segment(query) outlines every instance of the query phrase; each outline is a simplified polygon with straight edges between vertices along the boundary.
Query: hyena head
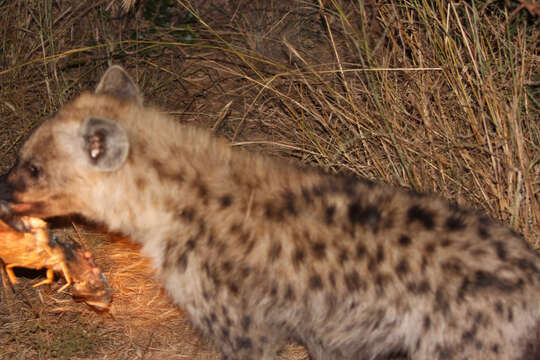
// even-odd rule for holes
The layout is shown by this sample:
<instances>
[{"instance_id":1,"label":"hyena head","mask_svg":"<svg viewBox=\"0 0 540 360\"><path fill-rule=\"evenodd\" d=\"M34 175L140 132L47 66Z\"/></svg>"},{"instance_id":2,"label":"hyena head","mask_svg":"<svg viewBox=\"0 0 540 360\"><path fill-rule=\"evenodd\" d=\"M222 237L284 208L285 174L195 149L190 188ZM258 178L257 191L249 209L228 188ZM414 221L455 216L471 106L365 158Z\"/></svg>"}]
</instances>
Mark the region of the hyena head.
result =
<instances>
[{"instance_id":1,"label":"hyena head","mask_svg":"<svg viewBox=\"0 0 540 360\"><path fill-rule=\"evenodd\" d=\"M104 196L104 192L113 192L106 180L123 168L130 154L129 136L122 125L122 118L130 116L134 109L141 108L142 100L136 85L120 66L111 66L103 76L94 93L84 93L38 127L25 143L20 151L17 165L11 170L8 179L8 184L12 189L13 209L16 213L44 217L60 216L75 213L84 214L89 207L92 198Z\"/></svg>"}]
</instances>

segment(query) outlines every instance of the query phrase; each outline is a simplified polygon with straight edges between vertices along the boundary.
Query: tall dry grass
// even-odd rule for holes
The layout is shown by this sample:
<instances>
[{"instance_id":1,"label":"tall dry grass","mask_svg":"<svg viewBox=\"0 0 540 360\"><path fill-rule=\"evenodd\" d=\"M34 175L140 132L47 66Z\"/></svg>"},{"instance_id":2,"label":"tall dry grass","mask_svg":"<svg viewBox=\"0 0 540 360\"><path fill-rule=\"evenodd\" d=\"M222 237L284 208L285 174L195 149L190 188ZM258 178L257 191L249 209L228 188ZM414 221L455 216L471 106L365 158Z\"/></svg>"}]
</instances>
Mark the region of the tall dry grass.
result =
<instances>
[{"instance_id":1,"label":"tall dry grass","mask_svg":"<svg viewBox=\"0 0 540 360\"><path fill-rule=\"evenodd\" d=\"M227 94L243 104L228 122L234 131L228 134L236 142L240 133L248 129L263 134L259 137L246 135L238 146L259 143L282 150L307 162L338 172L345 169L366 177L421 191L436 193L496 217L524 234L532 242L540 241L540 170L538 92L538 23L524 21L516 27L517 19L508 17L509 9L434 1L349 2L339 1L297 2L285 11L280 2L259 2L251 7L243 8L245 12L266 6L273 10L263 14L267 18L247 21L237 13L230 31L219 30L201 19L202 29L210 34L212 45L218 47L229 61L203 59L199 65L240 80L239 89L227 89ZM315 30L305 18L307 13L319 18L321 26ZM178 2L187 9L191 9L187 2ZM261 30L256 26L261 23L268 24Z\"/></svg>"}]
</instances>

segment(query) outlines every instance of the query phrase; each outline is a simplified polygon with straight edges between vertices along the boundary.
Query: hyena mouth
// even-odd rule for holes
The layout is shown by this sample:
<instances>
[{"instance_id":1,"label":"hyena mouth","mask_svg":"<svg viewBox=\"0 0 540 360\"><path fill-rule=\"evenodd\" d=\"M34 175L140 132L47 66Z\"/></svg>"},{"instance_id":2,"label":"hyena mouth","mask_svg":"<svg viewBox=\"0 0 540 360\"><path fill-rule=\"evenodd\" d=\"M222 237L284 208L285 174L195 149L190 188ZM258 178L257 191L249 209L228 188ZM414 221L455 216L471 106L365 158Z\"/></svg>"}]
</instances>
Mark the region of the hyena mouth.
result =
<instances>
[{"instance_id":1,"label":"hyena mouth","mask_svg":"<svg viewBox=\"0 0 540 360\"><path fill-rule=\"evenodd\" d=\"M10 209L14 214L22 216L24 215L28 215L37 211L39 212L43 207L45 205L41 202L28 202L24 203L10 203Z\"/></svg>"}]
</instances>

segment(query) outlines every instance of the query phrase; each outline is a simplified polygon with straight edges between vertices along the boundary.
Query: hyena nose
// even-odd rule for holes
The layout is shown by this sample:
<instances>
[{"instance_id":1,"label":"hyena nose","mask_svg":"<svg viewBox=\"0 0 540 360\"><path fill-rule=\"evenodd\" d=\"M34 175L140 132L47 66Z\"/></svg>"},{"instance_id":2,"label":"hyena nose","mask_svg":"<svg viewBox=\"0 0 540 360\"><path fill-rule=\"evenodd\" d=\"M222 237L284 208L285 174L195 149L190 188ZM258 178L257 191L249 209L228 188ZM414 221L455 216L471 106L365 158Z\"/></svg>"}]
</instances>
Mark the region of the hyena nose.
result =
<instances>
[{"instance_id":1,"label":"hyena nose","mask_svg":"<svg viewBox=\"0 0 540 360\"><path fill-rule=\"evenodd\" d=\"M0 200L4 200L8 201L13 200L13 190L12 186L8 183L8 174L5 174L0 176Z\"/></svg>"}]
</instances>

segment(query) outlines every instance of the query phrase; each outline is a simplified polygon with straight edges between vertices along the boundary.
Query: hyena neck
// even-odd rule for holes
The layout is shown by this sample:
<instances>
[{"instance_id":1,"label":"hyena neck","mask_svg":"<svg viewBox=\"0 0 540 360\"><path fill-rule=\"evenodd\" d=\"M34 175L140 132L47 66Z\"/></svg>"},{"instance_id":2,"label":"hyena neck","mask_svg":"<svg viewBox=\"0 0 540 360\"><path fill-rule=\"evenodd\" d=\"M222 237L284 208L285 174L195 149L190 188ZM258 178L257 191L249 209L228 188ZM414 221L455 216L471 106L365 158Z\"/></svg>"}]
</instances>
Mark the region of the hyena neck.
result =
<instances>
[{"instance_id":1,"label":"hyena neck","mask_svg":"<svg viewBox=\"0 0 540 360\"><path fill-rule=\"evenodd\" d=\"M244 216L248 212L249 204L282 188L289 186L287 171L290 167L262 157L237 150L233 151L230 144L202 130L190 127L164 127L167 133L160 136L161 129L154 129L150 139L142 135L137 137L138 141L133 143L130 156L124 169L116 174L111 174L107 188L111 189L116 188L115 195L108 193L102 193L105 206L101 206L100 220L106 223L111 230L118 231L130 236L135 240L145 245L149 242L162 242L175 234L189 233L196 230L203 222L207 227L221 228L224 216L228 219ZM212 222L222 222L214 226ZM183 236L177 236L179 242Z\"/></svg>"}]
</instances>

